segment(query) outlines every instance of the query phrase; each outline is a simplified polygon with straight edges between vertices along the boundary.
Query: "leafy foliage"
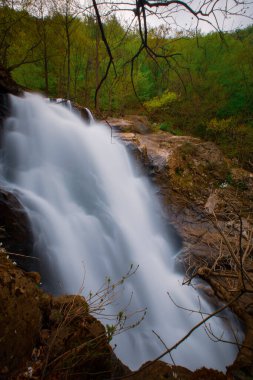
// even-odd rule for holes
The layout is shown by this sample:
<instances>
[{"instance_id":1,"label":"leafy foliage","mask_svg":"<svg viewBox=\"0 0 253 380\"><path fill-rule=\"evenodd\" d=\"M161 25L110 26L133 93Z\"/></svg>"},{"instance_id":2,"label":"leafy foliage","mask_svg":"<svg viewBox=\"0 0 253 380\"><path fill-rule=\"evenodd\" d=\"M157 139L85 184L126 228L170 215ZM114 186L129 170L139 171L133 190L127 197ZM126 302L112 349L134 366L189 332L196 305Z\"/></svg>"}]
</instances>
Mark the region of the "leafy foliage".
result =
<instances>
[{"instance_id":1,"label":"leafy foliage","mask_svg":"<svg viewBox=\"0 0 253 380\"><path fill-rule=\"evenodd\" d=\"M168 109L171 105L172 103L176 101L178 97L176 93L174 92L165 91L161 96L155 97L152 99L144 103L148 110L150 111L154 111L163 109L164 110Z\"/></svg>"},{"instance_id":2,"label":"leafy foliage","mask_svg":"<svg viewBox=\"0 0 253 380\"><path fill-rule=\"evenodd\" d=\"M127 31L115 16L110 15L104 20L104 29L113 54L115 71L111 70L99 93L96 110L105 114L144 113L143 103L151 121L156 122L162 130L177 134L190 134L213 140L231 157L235 158L246 167L252 169L253 134L253 27L224 34L222 40L217 32L204 35L181 34L171 35L171 30L160 27L151 29L148 36L150 46L158 55L163 51L173 55L172 61L151 59L145 50L141 51L132 67L129 60L139 48L138 31L134 29ZM29 13L29 6L14 9L5 5L0 6L0 63L11 69L15 80L25 87L46 93L54 97L68 97L81 104L93 108L95 91L107 68L108 58L96 20L92 15L80 17L72 12L71 8L66 12L60 9L52 8L48 13L43 8L44 1L40 0Z\"/></svg>"}]
</instances>

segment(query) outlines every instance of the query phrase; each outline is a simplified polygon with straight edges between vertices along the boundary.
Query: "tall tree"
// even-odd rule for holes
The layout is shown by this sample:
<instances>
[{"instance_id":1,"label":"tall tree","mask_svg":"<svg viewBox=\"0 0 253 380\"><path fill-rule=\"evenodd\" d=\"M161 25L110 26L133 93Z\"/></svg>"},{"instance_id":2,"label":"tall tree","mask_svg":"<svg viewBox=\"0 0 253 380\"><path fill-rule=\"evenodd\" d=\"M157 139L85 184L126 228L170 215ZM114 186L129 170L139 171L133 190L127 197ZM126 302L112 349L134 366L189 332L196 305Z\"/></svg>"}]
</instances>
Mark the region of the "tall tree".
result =
<instances>
[{"instance_id":1,"label":"tall tree","mask_svg":"<svg viewBox=\"0 0 253 380\"><path fill-rule=\"evenodd\" d=\"M220 33L225 20L236 15L250 19L253 17L251 10L252 0L243 0L239 2L236 0L229 0L225 2L223 0L197 1L188 0L184 1L174 0L121 0L114 2L107 0L91 0L85 3L84 11L89 12L93 7L100 30L102 39L107 51L108 57L108 62L106 70L97 88L96 97L97 99L97 94L112 68L115 72L114 57L104 29L103 20L106 15L128 12L128 25L129 27L135 23L138 29L140 42L137 49L128 61L131 65L131 72L133 75L134 69L134 65L137 59L144 50L150 58L156 61L161 60L165 60L170 67L176 55L165 48L155 51L150 43L149 34L148 18L153 17L158 18L160 24L162 22L166 25L178 25L178 21L182 15L186 15L185 24L190 24L190 28L197 28L206 22Z\"/></svg>"},{"instance_id":2,"label":"tall tree","mask_svg":"<svg viewBox=\"0 0 253 380\"><path fill-rule=\"evenodd\" d=\"M54 14L58 14L60 15L59 19L63 26L65 34L66 49L67 69L67 82L66 97L69 99L71 96L71 41L71 36L73 32L74 24L75 19L79 13L79 8L77 3L73 0L52 0L51 10Z\"/></svg>"},{"instance_id":3,"label":"tall tree","mask_svg":"<svg viewBox=\"0 0 253 380\"><path fill-rule=\"evenodd\" d=\"M32 3L32 7L33 13L36 17L36 22L38 35L41 40L42 48L43 61L44 71L43 69L44 73L45 89L44 90L47 95L49 92L49 60L48 47L49 43L48 38L48 28L49 18L47 17L48 13L48 5L46 0L37 0L36 2Z\"/></svg>"}]
</instances>

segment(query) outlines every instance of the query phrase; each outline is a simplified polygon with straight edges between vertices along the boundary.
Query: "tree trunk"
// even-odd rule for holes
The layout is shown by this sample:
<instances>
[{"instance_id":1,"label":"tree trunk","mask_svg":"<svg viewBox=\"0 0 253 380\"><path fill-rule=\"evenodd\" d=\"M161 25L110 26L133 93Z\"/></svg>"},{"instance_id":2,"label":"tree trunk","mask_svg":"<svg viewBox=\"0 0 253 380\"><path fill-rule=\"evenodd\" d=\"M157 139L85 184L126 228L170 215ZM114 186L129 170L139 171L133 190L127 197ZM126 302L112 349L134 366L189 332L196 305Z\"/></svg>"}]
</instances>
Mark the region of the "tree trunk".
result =
<instances>
[{"instance_id":1,"label":"tree trunk","mask_svg":"<svg viewBox=\"0 0 253 380\"><path fill-rule=\"evenodd\" d=\"M99 56L99 42L100 44L99 31L97 27L96 30L96 48L95 65L95 70L96 84L96 88L98 88L99 84L99 69L100 65ZM97 98L96 111L99 111L99 97Z\"/></svg>"},{"instance_id":2,"label":"tree trunk","mask_svg":"<svg viewBox=\"0 0 253 380\"><path fill-rule=\"evenodd\" d=\"M70 51L71 47L70 36L69 27L68 14L66 10L65 21L65 29L67 40L67 99L70 99L70 91L71 73L70 66L71 62Z\"/></svg>"}]
</instances>

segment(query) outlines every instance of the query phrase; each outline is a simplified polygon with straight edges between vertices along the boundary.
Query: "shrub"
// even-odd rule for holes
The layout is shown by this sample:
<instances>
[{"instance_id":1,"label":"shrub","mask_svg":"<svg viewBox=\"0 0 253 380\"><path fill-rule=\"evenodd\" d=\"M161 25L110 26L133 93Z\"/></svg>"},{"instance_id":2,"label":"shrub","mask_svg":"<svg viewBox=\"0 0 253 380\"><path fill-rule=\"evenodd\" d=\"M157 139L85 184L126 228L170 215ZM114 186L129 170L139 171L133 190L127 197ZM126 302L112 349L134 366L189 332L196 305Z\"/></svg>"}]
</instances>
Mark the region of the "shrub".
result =
<instances>
[{"instance_id":1,"label":"shrub","mask_svg":"<svg viewBox=\"0 0 253 380\"><path fill-rule=\"evenodd\" d=\"M164 122L160 124L160 130L167 132L169 132L173 134L178 136L182 135L182 134L181 130L180 130L174 126L173 125L171 121L166 121L168 122Z\"/></svg>"},{"instance_id":2,"label":"shrub","mask_svg":"<svg viewBox=\"0 0 253 380\"><path fill-rule=\"evenodd\" d=\"M171 122L169 120L168 122L164 122L160 124L160 130L167 132L170 132L173 128L173 126Z\"/></svg>"},{"instance_id":3,"label":"shrub","mask_svg":"<svg viewBox=\"0 0 253 380\"><path fill-rule=\"evenodd\" d=\"M144 104L146 107L150 112L158 110L164 110L168 109L171 103L175 102L178 98L177 94L174 92L165 91L161 96L155 97L154 98L150 100L145 102Z\"/></svg>"},{"instance_id":4,"label":"shrub","mask_svg":"<svg viewBox=\"0 0 253 380\"><path fill-rule=\"evenodd\" d=\"M226 119L221 119L213 118L208 124L206 129L207 135L216 139L221 135L226 135L231 133L234 128L234 124L232 118Z\"/></svg>"}]
</instances>

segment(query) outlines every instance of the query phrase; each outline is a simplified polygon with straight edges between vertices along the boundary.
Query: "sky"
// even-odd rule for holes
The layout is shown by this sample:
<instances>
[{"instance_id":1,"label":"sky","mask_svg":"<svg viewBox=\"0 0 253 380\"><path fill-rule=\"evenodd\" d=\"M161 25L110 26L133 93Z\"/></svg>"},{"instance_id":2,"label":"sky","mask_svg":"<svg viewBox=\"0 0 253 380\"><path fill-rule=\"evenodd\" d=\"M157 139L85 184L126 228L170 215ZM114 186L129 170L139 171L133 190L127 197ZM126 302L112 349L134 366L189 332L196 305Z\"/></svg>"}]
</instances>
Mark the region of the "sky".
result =
<instances>
[{"instance_id":1,"label":"sky","mask_svg":"<svg viewBox=\"0 0 253 380\"><path fill-rule=\"evenodd\" d=\"M208 18L203 16L201 17L207 21L200 21L197 23L196 17L184 8L173 5L168 9L168 7L150 8L154 14L148 16L147 20L150 27L157 27L161 25L166 25L174 30L181 30L185 31L192 30L196 30L196 25L204 34L214 30L218 27L225 31L230 31L236 29L243 28L249 25L253 24L253 0L186 0L185 4L195 10L201 8L203 12L209 12L214 5L215 16L212 15ZM130 24L134 16L135 0L97 0L99 7L100 13L107 13L112 10L113 10L122 21L128 25ZM154 4L158 2L158 0L149 0L150 3ZM87 5L89 0L84 0Z\"/></svg>"}]
</instances>

